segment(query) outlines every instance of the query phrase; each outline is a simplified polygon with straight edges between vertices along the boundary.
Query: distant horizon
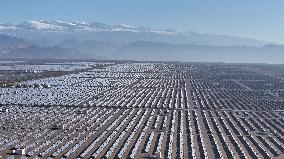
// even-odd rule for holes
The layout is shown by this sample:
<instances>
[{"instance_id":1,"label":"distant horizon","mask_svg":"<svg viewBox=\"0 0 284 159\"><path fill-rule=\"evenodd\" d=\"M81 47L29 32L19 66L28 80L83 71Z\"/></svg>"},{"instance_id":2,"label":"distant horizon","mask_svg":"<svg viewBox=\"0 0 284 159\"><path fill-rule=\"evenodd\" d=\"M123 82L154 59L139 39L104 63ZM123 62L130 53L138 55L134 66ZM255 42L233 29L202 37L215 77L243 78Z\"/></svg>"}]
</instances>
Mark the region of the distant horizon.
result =
<instances>
[{"instance_id":1,"label":"distant horizon","mask_svg":"<svg viewBox=\"0 0 284 159\"><path fill-rule=\"evenodd\" d=\"M165 30L163 31L169 30L181 33L192 32L203 34L219 35L224 36L228 36L232 37L248 39L255 40L262 42L268 43L274 45L284 45L284 42L282 43L270 41L259 39L248 37L235 35L227 34L218 33L210 32L200 32L193 30L179 30L175 28L165 28L167 29L158 28L150 26L146 26L140 25L139 26L126 23L127 24L113 24L107 23L103 21L96 21L98 20L90 21L82 21L76 20L72 21L62 20L56 20L36 19L32 19L30 20L14 23L8 21L6 22L0 22L0 24L5 24L19 25L26 22L38 21L55 22L65 22L70 23L75 22L80 23L78 22L94 23L96 22L105 24L110 25L128 25L132 27L138 28L139 27L149 28L159 30Z\"/></svg>"},{"instance_id":2,"label":"distant horizon","mask_svg":"<svg viewBox=\"0 0 284 159\"><path fill-rule=\"evenodd\" d=\"M165 30L169 28L181 31L193 31L201 33L212 33L222 35L229 35L239 37L244 37L252 39L257 39L261 41L268 41L279 44L284 44L284 16L284 1L280 0L269 1L265 0L254 0L250 1L244 0L235 1L219 0L218 1L212 0L205 1L193 0L181 0L177 1L165 0L155 0L157 1L147 0L140 1L130 0L119 1L111 0L98 1L88 0L81 1L73 0L53 0L48 1L42 0L0 0L0 23L9 22L15 24L30 20L36 20L41 19L51 21L51 20L74 21L94 21L103 22L109 24L128 24L136 26L148 26L153 28L157 28Z\"/></svg>"}]
</instances>

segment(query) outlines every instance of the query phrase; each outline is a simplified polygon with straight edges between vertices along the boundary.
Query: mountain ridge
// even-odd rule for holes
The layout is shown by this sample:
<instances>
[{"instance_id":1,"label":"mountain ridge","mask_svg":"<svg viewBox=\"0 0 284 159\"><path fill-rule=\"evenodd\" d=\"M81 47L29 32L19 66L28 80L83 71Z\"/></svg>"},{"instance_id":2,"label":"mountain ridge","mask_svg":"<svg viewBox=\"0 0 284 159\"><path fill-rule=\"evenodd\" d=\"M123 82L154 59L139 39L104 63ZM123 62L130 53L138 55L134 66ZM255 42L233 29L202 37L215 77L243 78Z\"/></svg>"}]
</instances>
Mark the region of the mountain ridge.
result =
<instances>
[{"instance_id":1,"label":"mountain ridge","mask_svg":"<svg viewBox=\"0 0 284 159\"><path fill-rule=\"evenodd\" d=\"M98 22L76 22L50 21L30 21L16 25L5 23L0 25L0 35L7 36L5 43L0 44L0 57L43 58L75 58L79 59L84 58L116 59L121 60L125 59L130 60L184 61L205 62L235 62L279 63L283 63L284 59L284 46L250 39L237 38L225 35L218 35L205 33L187 32L181 32L173 30L160 30L144 27L136 27L128 25L110 25Z\"/></svg>"},{"instance_id":2,"label":"mountain ridge","mask_svg":"<svg viewBox=\"0 0 284 159\"><path fill-rule=\"evenodd\" d=\"M126 42L131 42L139 40L143 40L169 42L177 44L178 43L189 43L196 44L213 45L220 46L225 45L230 46L237 45L260 46L264 45L269 43L249 38L244 38L221 34L202 33L198 33L193 31L183 32L171 29L161 30L163 29L154 29L150 27L137 26L133 26L124 24L112 25L100 22L77 22L55 21L35 20L33 21L29 21L14 25L15 24L6 23L0 24L0 33L4 34L13 35L20 33L21 34L31 34L34 32L42 34L46 33L51 34L58 34L62 33L69 34L83 33L91 34L95 36L101 36L102 34L106 34L102 36L110 36L107 34L113 34L116 39L121 37L128 40L123 40ZM104 41L108 39L98 39L98 38L94 40L100 40Z\"/></svg>"},{"instance_id":3,"label":"mountain ridge","mask_svg":"<svg viewBox=\"0 0 284 159\"><path fill-rule=\"evenodd\" d=\"M84 57L84 55L78 51L79 50L69 48L65 48L58 46L48 47L38 46L29 41L24 39L0 34L0 57L3 58L55 58L65 59L72 58L77 58Z\"/></svg>"}]
</instances>

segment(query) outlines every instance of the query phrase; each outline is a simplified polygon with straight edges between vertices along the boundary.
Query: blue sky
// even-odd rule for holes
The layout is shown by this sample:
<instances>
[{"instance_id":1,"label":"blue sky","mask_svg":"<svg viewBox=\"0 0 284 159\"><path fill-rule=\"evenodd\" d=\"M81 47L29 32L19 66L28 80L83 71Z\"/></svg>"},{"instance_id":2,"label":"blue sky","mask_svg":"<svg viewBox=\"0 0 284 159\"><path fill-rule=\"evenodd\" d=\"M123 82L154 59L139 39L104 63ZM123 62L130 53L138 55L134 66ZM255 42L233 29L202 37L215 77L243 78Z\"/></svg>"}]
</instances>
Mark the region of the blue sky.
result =
<instances>
[{"instance_id":1,"label":"blue sky","mask_svg":"<svg viewBox=\"0 0 284 159\"><path fill-rule=\"evenodd\" d=\"M48 20L83 21L97 21L112 24L128 24L138 26L145 26L163 29L176 29L182 31L192 31L232 35L236 36L253 38L268 41L276 42L284 44L284 0L0 0L0 23L6 22L15 23L19 23L24 21L41 19Z\"/></svg>"}]
</instances>

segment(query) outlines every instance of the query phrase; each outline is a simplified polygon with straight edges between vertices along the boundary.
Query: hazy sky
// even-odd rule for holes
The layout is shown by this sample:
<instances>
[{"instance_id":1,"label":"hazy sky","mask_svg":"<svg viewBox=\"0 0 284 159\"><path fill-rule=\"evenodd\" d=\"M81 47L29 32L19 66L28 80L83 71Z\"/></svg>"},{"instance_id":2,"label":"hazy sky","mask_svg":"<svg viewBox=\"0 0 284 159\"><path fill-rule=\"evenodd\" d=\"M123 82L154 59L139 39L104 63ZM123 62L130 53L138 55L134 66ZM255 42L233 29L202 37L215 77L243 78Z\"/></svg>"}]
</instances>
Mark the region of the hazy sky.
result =
<instances>
[{"instance_id":1,"label":"hazy sky","mask_svg":"<svg viewBox=\"0 0 284 159\"><path fill-rule=\"evenodd\" d=\"M163 29L173 28L182 31L192 31L232 35L282 43L284 45L284 0L0 0L0 23L6 22L15 23L19 23L24 21L41 19L46 20L84 21L97 21L112 24L128 24L136 26L145 26Z\"/></svg>"}]
</instances>

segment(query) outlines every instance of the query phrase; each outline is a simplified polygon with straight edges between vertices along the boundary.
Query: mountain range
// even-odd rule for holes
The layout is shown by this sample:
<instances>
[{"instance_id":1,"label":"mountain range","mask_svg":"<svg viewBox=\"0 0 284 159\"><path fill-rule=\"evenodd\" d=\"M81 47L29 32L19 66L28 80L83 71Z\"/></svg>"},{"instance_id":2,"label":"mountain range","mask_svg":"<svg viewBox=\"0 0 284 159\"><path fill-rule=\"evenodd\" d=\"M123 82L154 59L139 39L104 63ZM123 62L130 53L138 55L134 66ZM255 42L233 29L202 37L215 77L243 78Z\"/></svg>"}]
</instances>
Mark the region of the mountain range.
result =
<instances>
[{"instance_id":1,"label":"mountain range","mask_svg":"<svg viewBox=\"0 0 284 159\"><path fill-rule=\"evenodd\" d=\"M49 21L39 20L37 21L30 21L15 25L15 24L6 23L0 24L0 53L1 57L42 58L77 58L116 59L147 60L187 61L214 62L253 62L276 63L283 63L283 56L284 47L280 45L274 45L270 43L247 38L243 38L226 35L222 35L205 33L198 33L193 31L185 32L180 32L172 29L162 30L139 26L137 27L123 24L119 25L111 25L99 22L77 22Z\"/></svg>"}]
</instances>

